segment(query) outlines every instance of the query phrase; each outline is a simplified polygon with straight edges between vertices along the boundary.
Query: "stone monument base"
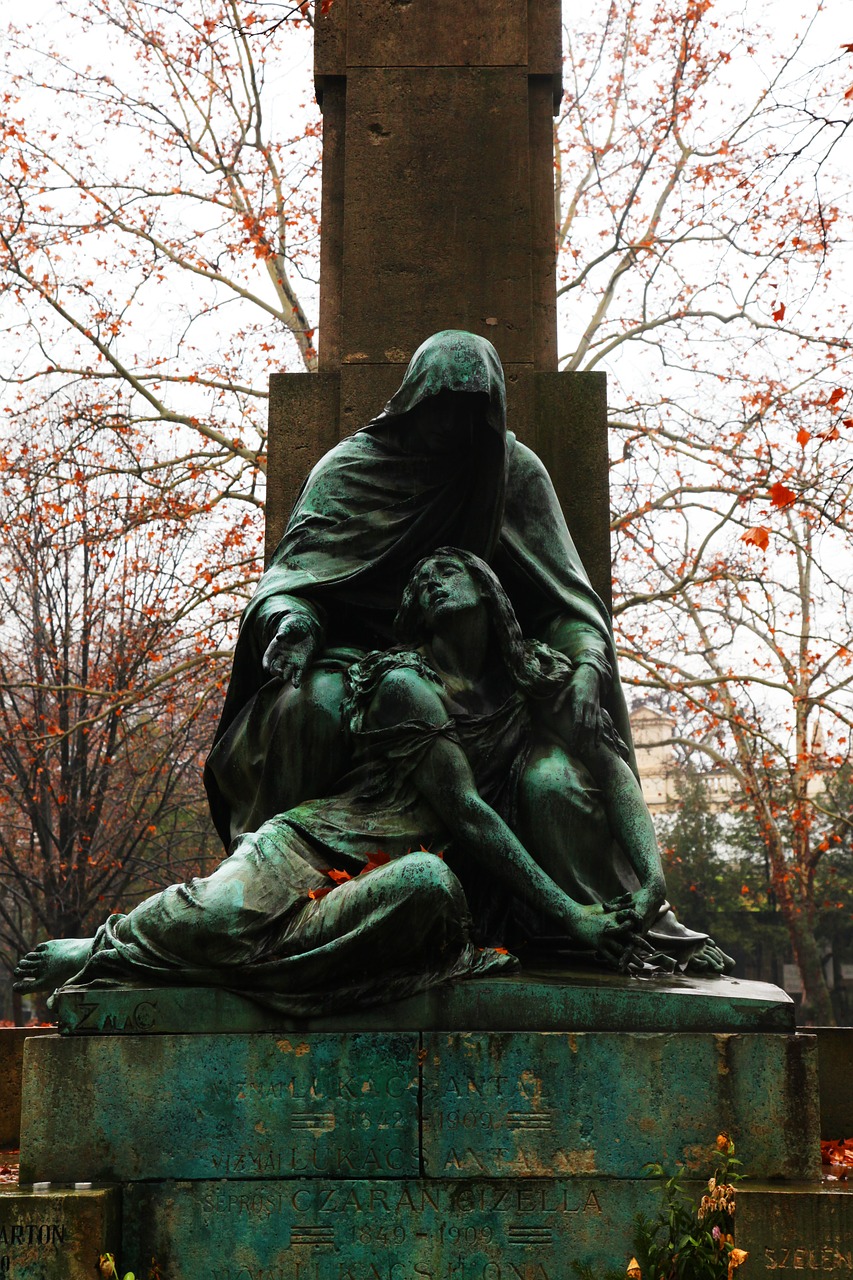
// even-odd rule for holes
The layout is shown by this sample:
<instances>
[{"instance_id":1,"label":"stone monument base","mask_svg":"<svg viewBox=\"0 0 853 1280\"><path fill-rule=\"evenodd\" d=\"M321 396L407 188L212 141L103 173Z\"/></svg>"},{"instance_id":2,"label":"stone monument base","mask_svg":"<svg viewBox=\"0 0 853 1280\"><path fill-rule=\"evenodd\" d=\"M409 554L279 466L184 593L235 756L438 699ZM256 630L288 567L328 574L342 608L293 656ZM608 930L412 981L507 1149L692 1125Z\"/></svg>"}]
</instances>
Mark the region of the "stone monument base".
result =
<instances>
[{"instance_id":1,"label":"stone monument base","mask_svg":"<svg viewBox=\"0 0 853 1280\"><path fill-rule=\"evenodd\" d=\"M121 1237L121 1190L117 1187L20 1188L11 1185L0 1188L0 1275L15 1280L91 1280L98 1275L98 1261L101 1253L118 1251Z\"/></svg>"},{"instance_id":2,"label":"stone monument base","mask_svg":"<svg viewBox=\"0 0 853 1280\"><path fill-rule=\"evenodd\" d=\"M168 1280L473 1280L570 1280L572 1261L623 1267L631 1253L633 1215L656 1206L659 1189L645 1178L648 1162L683 1163L696 1181L709 1176L716 1133L729 1131L752 1178L817 1190L820 1165L815 1038L794 1034L793 1005L778 989L750 983L584 976L535 980L530 975L462 983L349 1019L296 1024L228 993L133 989L64 992L56 1000L63 1034L30 1041L25 1051L21 1178L57 1184L88 1178L123 1188L121 1267L143 1276L153 1256Z\"/></svg>"}]
</instances>

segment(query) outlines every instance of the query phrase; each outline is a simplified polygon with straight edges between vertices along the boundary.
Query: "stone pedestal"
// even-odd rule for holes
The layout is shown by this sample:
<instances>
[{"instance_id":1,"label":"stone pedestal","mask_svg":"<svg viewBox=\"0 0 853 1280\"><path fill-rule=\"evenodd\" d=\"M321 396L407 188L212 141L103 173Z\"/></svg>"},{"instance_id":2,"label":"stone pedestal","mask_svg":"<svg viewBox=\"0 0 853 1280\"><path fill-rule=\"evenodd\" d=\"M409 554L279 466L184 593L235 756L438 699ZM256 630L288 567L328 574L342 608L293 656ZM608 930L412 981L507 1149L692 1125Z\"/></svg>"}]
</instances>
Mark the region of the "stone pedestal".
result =
<instances>
[{"instance_id":1,"label":"stone pedestal","mask_svg":"<svg viewBox=\"0 0 853 1280\"><path fill-rule=\"evenodd\" d=\"M18 1149L20 1130L22 1066L24 1044L27 1038L46 1034L50 1028L0 1028L0 1152Z\"/></svg>"},{"instance_id":2,"label":"stone pedestal","mask_svg":"<svg viewBox=\"0 0 853 1280\"><path fill-rule=\"evenodd\" d=\"M619 977L536 980L529 976L464 983L358 1016L348 1028L289 1022L228 993L132 989L63 993L58 1001L62 1026L74 1032L30 1042L26 1049L22 1178L54 1184L84 1177L123 1185L122 1267L138 1270L154 1256L167 1276L254 1280L565 1280L571 1260L603 1267L627 1262L635 1212L654 1209L659 1189L644 1177L647 1162L686 1163L690 1177L707 1177L715 1134L728 1130L752 1178L815 1188L820 1167L815 1039L793 1033L793 1004L775 988L729 980L716 983L666 979L647 983ZM214 1033L209 1022L231 1020L232 1031ZM501 1011L503 1030L484 1028ZM541 1016L551 1030L530 1027Z\"/></svg>"},{"instance_id":3,"label":"stone pedestal","mask_svg":"<svg viewBox=\"0 0 853 1280\"><path fill-rule=\"evenodd\" d=\"M107 1251L115 1253L119 1248L121 1196L120 1188L47 1188L9 1187L0 1187L0 1274L10 1280L92 1280L97 1274L99 1256Z\"/></svg>"},{"instance_id":4,"label":"stone pedestal","mask_svg":"<svg viewBox=\"0 0 853 1280\"><path fill-rule=\"evenodd\" d=\"M817 1280L828 1275L853 1276L853 1192L842 1184L808 1185L766 1185L746 1184L738 1193L737 1230L738 1245L750 1251L751 1268L743 1280L777 1272L796 1273L798 1280Z\"/></svg>"}]
</instances>

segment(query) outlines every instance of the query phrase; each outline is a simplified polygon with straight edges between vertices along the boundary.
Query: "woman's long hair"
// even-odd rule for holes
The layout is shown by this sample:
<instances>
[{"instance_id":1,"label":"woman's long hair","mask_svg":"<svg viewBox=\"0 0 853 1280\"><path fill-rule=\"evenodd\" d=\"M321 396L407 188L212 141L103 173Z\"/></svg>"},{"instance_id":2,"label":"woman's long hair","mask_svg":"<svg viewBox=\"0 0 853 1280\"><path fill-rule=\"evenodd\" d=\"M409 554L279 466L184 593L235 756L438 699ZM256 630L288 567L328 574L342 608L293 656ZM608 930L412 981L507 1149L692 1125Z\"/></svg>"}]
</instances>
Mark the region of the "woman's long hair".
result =
<instances>
[{"instance_id":1,"label":"woman's long hair","mask_svg":"<svg viewBox=\"0 0 853 1280\"><path fill-rule=\"evenodd\" d=\"M418 647L427 642L431 635L420 600L420 590L427 571L436 559L452 559L464 566L481 591L495 640L507 672L514 684L530 697L545 698L562 689L573 669L572 663L562 654L537 640L525 640L510 602L496 575L482 559L468 551L453 547L442 547L420 561L409 578L395 619L394 630L401 644Z\"/></svg>"}]
</instances>

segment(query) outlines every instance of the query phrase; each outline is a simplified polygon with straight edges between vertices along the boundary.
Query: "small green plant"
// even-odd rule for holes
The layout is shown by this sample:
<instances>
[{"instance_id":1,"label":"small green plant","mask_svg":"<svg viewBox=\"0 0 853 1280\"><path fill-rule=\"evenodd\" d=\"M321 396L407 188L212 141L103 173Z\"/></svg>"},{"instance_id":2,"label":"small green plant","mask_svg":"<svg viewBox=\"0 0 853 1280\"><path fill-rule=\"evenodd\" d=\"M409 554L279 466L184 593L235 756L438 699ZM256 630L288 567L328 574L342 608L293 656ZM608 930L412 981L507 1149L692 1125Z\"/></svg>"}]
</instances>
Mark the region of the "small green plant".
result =
<instances>
[{"instance_id":1,"label":"small green plant","mask_svg":"<svg viewBox=\"0 0 853 1280\"><path fill-rule=\"evenodd\" d=\"M579 1280L645 1280L733 1280L735 1270L746 1260L746 1252L735 1247L732 1231L735 1211L736 1184L741 1178L739 1161L734 1158L735 1147L728 1134L718 1134L714 1150L717 1166L697 1206L692 1191L684 1187L684 1165L670 1176L661 1164L648 1165L649 1176L662 1180L661 1205L654 1218L641 1213L636 1217L633 1241L634 1254L624 1271L612 1268L605 1273L586 1264L573 1263L572 1267Z\"/></svg>"}]
</instances>

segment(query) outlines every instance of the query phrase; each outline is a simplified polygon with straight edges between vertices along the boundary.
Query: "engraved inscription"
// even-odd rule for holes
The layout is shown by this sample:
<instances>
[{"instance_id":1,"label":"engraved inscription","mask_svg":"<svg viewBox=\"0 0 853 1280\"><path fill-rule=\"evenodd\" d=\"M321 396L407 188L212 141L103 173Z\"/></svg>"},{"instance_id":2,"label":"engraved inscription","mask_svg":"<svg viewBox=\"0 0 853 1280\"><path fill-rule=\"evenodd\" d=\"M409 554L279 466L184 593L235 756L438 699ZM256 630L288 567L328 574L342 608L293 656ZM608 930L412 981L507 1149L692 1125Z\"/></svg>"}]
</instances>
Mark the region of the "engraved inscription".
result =
<instances>
[{"instance_id":1,"label":"engraved inscription","mask_svg":"<svg viewBox=\"0 0 853 1280\"><path fill-rule=\"evenodd\" d=\"M40 1245L58 1247L65 1243L65 1226L57 1223L20 1222L12 1224L0 1222L0 1246L11 1247L31 1247Z\"/></svg>"},{"instance_id":2,"label":"engraved inscription","mask_svg":"<svg viewBox=\"0 0 853 1280\"><path fill-rule=\"evenodd\" d=\"M508 1241L510 1245L530 1246L535 1245L551 1245L554 1233L548 1228L529 1225L521 1225L513 1224L508 1227Z\"/></svg>"},{"instance_id":3,"label":"engraved inscription","mask_svg":"<svg viewBox=\"0 0 853 1280\"><path fill-rule=\"evenodd\" d=\"M547 1131L553 1129L553 1117L547 1113L530 1113L508 1112L506 1116L506 1126L511 1129L538 1131Z\"/></svg>"},{"instance_id":4,"label":"engraved inscription","mask_svg":"<svg viewBox=\"0 0 853 1280\"><path fill-rule=\"evenodd\" d=\"M286 1276L289 1280L566 1280L573 1260L603 1268L611 1258L613 1239L629 1233L635 1212L653 1203L654 1188L624 1188L599 1178L595 1182L564 1180L346 1179L251 1184L222 1182L192 1189L192 1225L176 1233L172 1224L169 1240L181 1275L196 1275L189 1263L203 1247L206 1257L216 1256L209 1275L224 1280L268 1280ZM157 1224L156 1206L163 1193L140 1193L145 1222ZM251 1259L236 1250L243 1241L251 1241ZM157 1243L147 1232L140 1256ZM178 1199L189 1202L191 1193L182 1190Z\"/></svg>"},{"instance_id":5,"label":"engraved inscription","mask_svg":"<svg viewBox=\"0 0 853 1280\"><path fill-rule=\"evenodd\" d=\"M291 1246L303 1245L314 1246L334 1244L334 1229L330 1226L316 1226L305 1225L293 1227L291 1234Z\"/></svg>"},{"instance_id":6,"label":"engraved inscription","mask_svg":"<svg viewBox=\"0 0 853 1280\"><path fill-rule=\"evenodd\" d=\"M276 1177L324 1173L361 1175L401 1174L417 1160L417 1153L397 1146L386 1148L371 1145L360 1150L327 1143L321 1147L309 1148L301 1144L285 1148L242 1149L234 1152L212 1153L210 1159L213 1171L220 1177ZM329 1130L317 1129L312 1132L323 1133Z\"/></svg>"},{"instance_id":7,"label":"engraved inscription","mask_svg":"<svg viewBox=\"0 0 853 1280\"><path fill-rule=\"evenodd\" d=\"M218 1187L204 1196L202 1203L208 1213L245 1215L266 1218L279 1214L343 1217L364 1214L373 1219L382 1212L392 1216L399 1226L402 1214L418 1218L431 1210L443 1218L437 1228L439 1233L454 1229L444 1215L497 1214L515 1219L526 1214L554 1214L570 1217L577 1215L601 1216L600 1190L577 1188L572 1185L544 1181L539 1183L433 1183L404 1182L381 1185L343 1182L337 1185L239 1191ZM520 1227L520 1223L513 1221L512 1227Z\"/></svg>"},{"instance_id":8,"label":"engraved inscription","mask_svg":"<svg viewBox=\"0 0 853 1280\"><path fill-rule=\"evenodd\" d=\"M335 1128L335 1115L329 1111L324 1113L293 1113L289 1119L290 1127L295 1130L317 1132L329 1132Z\"/></svg>"},{"instance_id":9,"label":"engraved inscription","mask_svg":"<svg viewBox=\"0 0 853 1280\"><path fill-rule=\"evenodd\" d=\"M784 1270L807 1270L819 1273L834 1273L853 1274L853 1250L847 1249L842 1250L831 1244L820 1246L802 1246L791 1248L765 1248L764 1253L765 1270L771 1271Z\"/></svg>"}]
</instances>

